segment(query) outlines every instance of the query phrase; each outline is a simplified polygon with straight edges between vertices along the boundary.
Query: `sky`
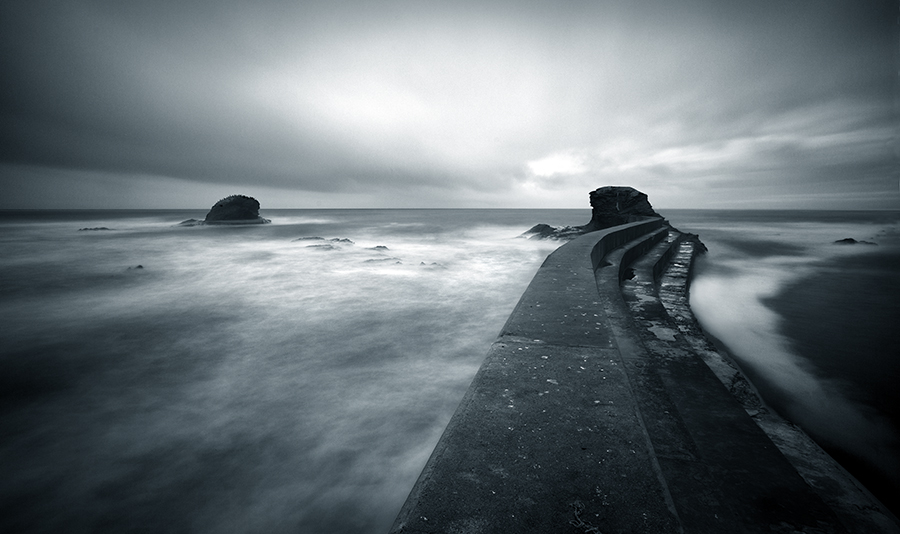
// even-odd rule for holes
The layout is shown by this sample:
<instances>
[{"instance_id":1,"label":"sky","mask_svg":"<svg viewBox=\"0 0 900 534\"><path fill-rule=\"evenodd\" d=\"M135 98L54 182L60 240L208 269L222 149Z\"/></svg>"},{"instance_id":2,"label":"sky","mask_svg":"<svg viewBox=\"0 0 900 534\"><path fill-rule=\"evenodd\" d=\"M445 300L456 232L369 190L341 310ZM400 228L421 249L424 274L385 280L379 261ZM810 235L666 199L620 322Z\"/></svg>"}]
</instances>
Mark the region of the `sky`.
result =
<instances>
[{"instance_id":1,"label":"sky","mask_svg":"<svg viewBox=\"0 0 900 534\"><path fill-rule=\"evenodd\" d=\"M369 1L97 0L3 0L0 13L0 208L198 208L234 193L256 196L264 208L442 207L587 208L589 191L605 185L629 185L647 193L655 208L900 209L900 61L899 0L738 0Z\"/></svg>"}]
</instances>

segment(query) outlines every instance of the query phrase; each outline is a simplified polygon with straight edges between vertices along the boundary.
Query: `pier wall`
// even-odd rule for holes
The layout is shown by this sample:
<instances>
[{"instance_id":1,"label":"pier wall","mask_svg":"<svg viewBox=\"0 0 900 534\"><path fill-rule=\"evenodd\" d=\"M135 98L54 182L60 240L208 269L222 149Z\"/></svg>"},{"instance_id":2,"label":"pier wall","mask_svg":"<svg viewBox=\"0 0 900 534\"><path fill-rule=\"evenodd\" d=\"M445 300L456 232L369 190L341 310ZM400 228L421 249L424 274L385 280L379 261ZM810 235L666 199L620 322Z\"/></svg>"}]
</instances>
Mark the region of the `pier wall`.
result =
<instances>
[{"instance_id":1,"label":"pier wall","mask_svg":"<svg viewBox=\"0 0 900 534\"><path fill-rule=\"evenodd\" d=\"M551 253L536 274L504 326L412 490L391 531L397 533L626 532L683 533L756 532L900 532L885 510L800 431L733 392L737 374L703 337L687 306L687 287L697 247L662 219L651 219L584 234Z\"/></svg>"},{"instance_id":2,"label":"pier wall","mask_svg":"<svg viewBox=\"0 0 900 534\"><path fill-rule=\"evenodd\" d=\"M592 233L596 242L591 249L590 255L592 263L594 269L598 268L606 255L611 251L622 246L631 241L663 227L665 220L660 218L647 221L640 221L598 231Z\"/></svg>"}]
</instances>

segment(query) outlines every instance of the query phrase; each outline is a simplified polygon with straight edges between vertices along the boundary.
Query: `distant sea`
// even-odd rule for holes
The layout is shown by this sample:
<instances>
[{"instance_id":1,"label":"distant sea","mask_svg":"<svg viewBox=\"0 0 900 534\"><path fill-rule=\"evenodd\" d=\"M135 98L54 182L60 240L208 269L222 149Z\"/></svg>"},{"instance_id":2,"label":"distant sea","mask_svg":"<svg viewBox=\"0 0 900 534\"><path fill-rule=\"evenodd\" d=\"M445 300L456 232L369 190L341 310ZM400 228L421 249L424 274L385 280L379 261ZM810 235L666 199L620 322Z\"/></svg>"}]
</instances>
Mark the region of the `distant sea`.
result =
<instances>
[{"instance_id":1,"label":"distant sea","mask_svg":"<svg viewBox=\"0 0 900 534\"><path fill-rule=\"evenodd\" d=\"M177 227L181 220L204 217L205 211L0 211L0 466L0 532L83 532L110 531L386 533L498 332L543 260L559 243L516 238L534 224L573 225L588 222L590 210L262 210L273 224L235 227ZM773 407L808 430L896 511L898 440L898 305L900 294L900 212L740 212L660 210L677 228L698 233L711 250L699 263L690 301L703 326L723 342ZM834 245L846 236L879 244Z\"/></svg>"}]
</instances>

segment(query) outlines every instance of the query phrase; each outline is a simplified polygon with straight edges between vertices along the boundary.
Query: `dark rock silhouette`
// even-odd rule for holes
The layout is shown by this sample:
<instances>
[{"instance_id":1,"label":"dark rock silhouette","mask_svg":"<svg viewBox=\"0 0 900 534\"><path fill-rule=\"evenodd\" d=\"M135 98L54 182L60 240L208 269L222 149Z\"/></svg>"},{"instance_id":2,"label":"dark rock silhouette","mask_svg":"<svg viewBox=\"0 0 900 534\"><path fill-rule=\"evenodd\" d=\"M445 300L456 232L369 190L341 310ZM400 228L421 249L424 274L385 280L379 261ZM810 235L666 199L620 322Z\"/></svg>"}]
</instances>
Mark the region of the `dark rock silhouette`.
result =
<instances>
[{"instance_id":1,"label":"dark rock silhouette","mask_svg":"<svg viewBox=\"0 0 900 534\"><path fill-rule=\"evenodd\" d=\"M631 187L625 186L605 186L590 192L589 195L592 208L592 218L588 223L582 226L573 226L555 227L545 224L536 225L521 235L530 239L545 239L570 240L586 233L636 221L654 218L663 218L652 207L648 200L647 195ZM706 252L707 248L699 239L697 235L679 231L683 235L682 239L692 241L696 244L700 252ZM669 228L676 231L668 222L664 221Z\"/></svg>"},{"instance_id":2,"label":"dark rock silhouette","mask_svg":"<svg viewBox=\"0 0 900 534\"><path fill-rule=\"evenodd\" d=\"M872 245L876 245L876 243L869 241L859 240L859 241L853 238L846 238L834 241L835 244L848 245L861 244Z\"/></svg>"},{"instance_id":3,"label":"dark rock silhouette","mask_svg":"<svg viewBox=\"0 0 900 534\"><path fill-rule=\"evenodd\" d=\"M521 237L527 237L530 239L543 239L547 238L554 239L573 239L586 232L583 226L573 226L555 227L542 223L536 225L527 231L523 233Z\"/></svg>"},{"instance_id":4,"label":"dark rock silhouette","mask_svg":"<svg viewBox=\"0 0 900 534\"><path fill-rule=\"evenodd\" d=\"M327 240L327 241L331 243L347 244L351 245L355 244L353 241L347 238L332 238ZM315 236L304 236L306 237L301 237L294 240L295 242L300 241L325 241L327 239L321 237ZM319 244L315 245L308 245L308 247L314 247L319 246L319 247L334 246L327 244Z\"/></svg>"},{"instance_id":5,"label":"dark rock silhouette","mask_svg":"<svg viewBox=\"0 0 900 534\"><path fill-rule=\"evenodd\" d=\"M617 186L605 186L590 192L590 204L592 208L592 219L587 225L583 226L584 232L588 232L650 218L661 217L652 207L648 200L647 195L631 187Z\"/></svg>"},{"instance_id":6,"label":"dark rock silhouette","mask_svg":"<svg viewBox=\"0 0 900 534\"><path fill-rule=\"evenodd\" d=\"M522 235L537 239L544 238L553 237L560 229L543 223L541 223L534 226ZM565 227L569 229L573 227Z\"/></svg>"},{"instance_id":7,"label":"dark rock silhouette","mask_svg":"<svg viewBox=\"0 0 900 534\"><path fill-rule=\"evenodd\" d=\"M623 224L661 216L650 205L647 195L631 187L625 186L605 186L590 192L589 195L592 208L592 218L587 224L580 226L553 227L546 224L537 224L522 235L531 239L572 239L585 233Z\"/></svg>"},{"instance_id":8,"label":"dark rock silhouette","mask_svg":"<svg viewBox=\"0 0 900 534\"><path fill-rule=\"evenodd\" d=\"M259 212L260 204L255 198L243 195L232 195L217 202L210 210L207 214L204 221L205 224L262 224L269 223L269 220L260 217Z\"/></svg>"}]
</instances>

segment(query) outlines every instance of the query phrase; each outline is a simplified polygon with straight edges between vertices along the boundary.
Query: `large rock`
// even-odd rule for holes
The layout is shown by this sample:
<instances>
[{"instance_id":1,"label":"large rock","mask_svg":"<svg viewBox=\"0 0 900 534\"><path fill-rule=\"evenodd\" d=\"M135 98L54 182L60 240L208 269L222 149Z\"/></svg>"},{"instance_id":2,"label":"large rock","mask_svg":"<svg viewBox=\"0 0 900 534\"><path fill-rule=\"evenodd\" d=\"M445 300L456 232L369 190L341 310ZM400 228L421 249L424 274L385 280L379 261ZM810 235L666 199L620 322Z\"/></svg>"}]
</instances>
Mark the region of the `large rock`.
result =
<instances>
[{"instance_id":1,"label":"large rock","mask_svg":"<svg viewBox=\"0 0 900 534\"><path fill-rule=\"evenodd\" d=\"M520 236L532 239L544 239L569 240L574 239L583 234L619 225L651 218L663 218L650 205L647 195L631 187L623 186L605 186L590 192L590 203L592 207L592 218L588 224L581 226L575 226L553 227L544 223L536 225ZM679 231L668 222L664 220L664 224L672 230L682 234L681 240L691 241L695 243L700 253L706 252L707 248L699 239L698 235Z\"/></svg>"},{"instance_id":2,"label":"large rock","mask_svg":"<svg viewBox=\"0 0 900 534\"><path fill-rule=\"evenodd\" d=\"M269 223L270 221L261 217L259 213L260 204L256 199L248 196L240 195L232 195L217 202L210 210L206 216L204 222L206 224L260 224Z\"/></svg>"},{"instance_id":3,"label":"large rock","mask_svg":"<svg viewBox=\"0 0 900 534\"><path fill-rule=\"evenodd\" d=\"M545 224L537 224L522 235L533 239L572 239L585 233L649 218L663 217L654 211L648 200L647 195L631 187L623 186L605 186L590 192L590 203L592 207L592 218L587 224L580 226L553 227Z\"/></svg>"},{"instance_id":4,"label":"large rock","mask_svg":"<svg viewBox=\"0 0 900 534\"><path fill-rule=\"evenodd\" d=\"M590 192L590 204L592 208L592 219L588 224L582 227L585 232L593 231L650 218L662 217L651 207L647 195L631 187L623 186L605 186Z\"/></svg>"}]
</instances>

